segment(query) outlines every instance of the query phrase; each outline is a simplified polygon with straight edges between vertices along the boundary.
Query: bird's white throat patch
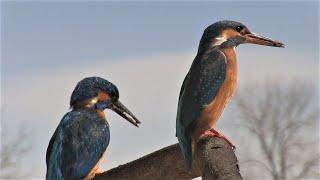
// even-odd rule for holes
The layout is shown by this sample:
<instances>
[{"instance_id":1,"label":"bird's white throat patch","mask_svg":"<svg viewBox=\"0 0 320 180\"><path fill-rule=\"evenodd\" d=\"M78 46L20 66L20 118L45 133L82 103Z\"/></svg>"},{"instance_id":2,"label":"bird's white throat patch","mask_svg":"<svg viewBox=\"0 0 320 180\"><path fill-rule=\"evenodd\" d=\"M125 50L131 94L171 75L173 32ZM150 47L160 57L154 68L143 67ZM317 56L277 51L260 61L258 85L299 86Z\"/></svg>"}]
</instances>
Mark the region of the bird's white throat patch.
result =
<instances>
[{"instance_id":1,"label":"bird's white throat patch","mask_svg":"<svg viewBox=\"0 0 320 180\"><path fill-rule=\"evenodd\" d=\"M227 38L225 36L221 35L221 36L216 37L213 42L212 47L218 46L225 42L226 40L227 42Z\"/></svg>"}]
</instances>

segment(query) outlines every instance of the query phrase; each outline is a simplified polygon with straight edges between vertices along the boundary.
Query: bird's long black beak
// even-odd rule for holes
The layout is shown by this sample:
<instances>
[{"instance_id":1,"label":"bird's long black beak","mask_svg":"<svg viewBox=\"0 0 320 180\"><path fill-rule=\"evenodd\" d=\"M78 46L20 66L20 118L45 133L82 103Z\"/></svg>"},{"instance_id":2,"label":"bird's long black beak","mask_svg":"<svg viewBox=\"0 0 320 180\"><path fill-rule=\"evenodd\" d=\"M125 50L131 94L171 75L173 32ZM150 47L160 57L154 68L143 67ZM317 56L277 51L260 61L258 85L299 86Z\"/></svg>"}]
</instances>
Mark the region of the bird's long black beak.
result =
<instances>
[{"instance_id":1,"label":"bird's long black beak","mask_svg":"<svg viewBox=\"0 0 320 180\"><path fill-rule=\"evenodd\" d=\"M244 34L245 39L245 43L257 44L261 45L277 47L284 47L284 44L282 42L276 41L266 37L264 37L260 35L254 33L250 33L245 35Z\"/></svg>"},{"instance_id":2,"label":"bird's long black beak","mask_svg":"<svg viewBox=\"0 0 320 180\"><path fill-rule=\"evenodd\" d=\"M132 112L127 109L118 99L117 101L113 102L111 109L121 116L122 117L137 127L138 127L138 124L142 123L134 116Z\"/></svg>"}]
</instances>

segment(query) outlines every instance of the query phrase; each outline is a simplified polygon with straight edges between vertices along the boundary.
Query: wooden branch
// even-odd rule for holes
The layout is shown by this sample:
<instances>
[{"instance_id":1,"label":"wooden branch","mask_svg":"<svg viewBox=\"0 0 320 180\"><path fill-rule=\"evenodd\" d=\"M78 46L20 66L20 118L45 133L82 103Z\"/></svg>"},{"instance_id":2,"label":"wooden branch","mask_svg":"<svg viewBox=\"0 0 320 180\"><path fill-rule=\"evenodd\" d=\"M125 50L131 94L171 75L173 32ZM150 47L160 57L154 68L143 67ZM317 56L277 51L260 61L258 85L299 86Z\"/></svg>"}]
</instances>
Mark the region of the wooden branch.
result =
<instances>
[{"instance_id":1,"label":"wooden branch","mask_svg":"<svg viewBox=\"0 0 320 180\"><path fill-rule=\"evenodd\" d=\"M242 179L239 170L238 162L233 150L228 143L226 143L223 139L215 137L206 137L208 138L201 139L197 145L197 151L195 152L193 166L192 170L187 170L180 148L178 144L171 145L136 160L104 172L95 176L94 180L104 179L121 180L127 179L134 180L147 180L158 179L165 180L188 179L195 178L201 176L203 180L210 179L237 180Z\"/></svg>"}]
</instances>

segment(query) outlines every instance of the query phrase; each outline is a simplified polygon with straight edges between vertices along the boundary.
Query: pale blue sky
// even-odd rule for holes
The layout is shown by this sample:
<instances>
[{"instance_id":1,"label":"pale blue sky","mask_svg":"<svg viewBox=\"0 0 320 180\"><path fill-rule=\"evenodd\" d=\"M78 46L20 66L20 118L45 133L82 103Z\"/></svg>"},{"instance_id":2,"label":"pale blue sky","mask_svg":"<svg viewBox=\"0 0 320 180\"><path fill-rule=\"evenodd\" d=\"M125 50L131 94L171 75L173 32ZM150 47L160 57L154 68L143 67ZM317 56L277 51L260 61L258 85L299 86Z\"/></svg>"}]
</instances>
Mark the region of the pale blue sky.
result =
<instances>
[{"instance_id":1,"label":"pale blue sky","mask_svg":"<svg viewBox=\"0 0 320 180\"><path fill-rule=\"evenodd\" d=\"M14 70L26 70L38 68L47 68L52 65L66 65L87 63L89 59L98 59L106 57L127 57L166 52L191 51L195 50L204 27L216 21L223 19L238 20L248 25L252 31L283 39L289 48L302 51L313 52L317 50L318 28L318 7L315 3L279 2L264 3L242 2L237 3L231 2L205 2L199 3L195 2L163 3L140 3L134 2L128 3L102 2L90 3L85 2L79 3L70 2L52 3L16 3L3 3L2 14L2 30L3 58L4 72L8 73Z\"/></svg>"},{"instance_id":2,"label":"pale blue sky","mask_svg":"<svg viewBox=\"0 0 320 180\"><path fill-rule=\"evenodd\" d=\"M33 166L25 167L28 171L32 170L34 178L43 177L45 172L45 150L52 134L64 113L68 111L69 97L76 83L86 76L98 75L112 81L119 87L121 100L142 120L141 128L137 129L112 113L106 113L111 127L111 141L103 168L108 169L134 159L165 146L176 142L175 133L175 116L178 95L182 81L195 55L201 35L205 27L219 20L227 19L239 21L247 25L251 31L282 41L287 45L285 49L248 45L243 45L237 48L239 63L239 86L243 86L252 79L274 78L288 80L298 77L318 83L319 35L319 2L190 2L123 2L119 3L111 2L54 2L50 3L28 2L1 2L1 41L2 55L1 59L2 101L2 125L11 132L18 124L32 128L32 152L22 158L25 165L32 160ZM228 129L228 115L233 113L228 109L219 122L224 132L237 142L236 137L240 135Z\"/></svg>"}]
</instances>

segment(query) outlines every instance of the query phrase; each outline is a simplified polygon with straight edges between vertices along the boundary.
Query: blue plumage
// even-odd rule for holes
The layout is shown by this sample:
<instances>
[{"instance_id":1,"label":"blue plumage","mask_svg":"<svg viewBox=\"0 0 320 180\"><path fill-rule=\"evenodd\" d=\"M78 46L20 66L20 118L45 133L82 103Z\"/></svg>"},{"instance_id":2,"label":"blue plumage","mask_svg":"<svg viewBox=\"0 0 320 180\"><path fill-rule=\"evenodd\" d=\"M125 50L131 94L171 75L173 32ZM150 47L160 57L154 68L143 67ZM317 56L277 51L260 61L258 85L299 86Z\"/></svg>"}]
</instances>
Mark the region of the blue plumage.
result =
<instances>
[{"instance_id":1,"label":"blue plumage","mask_svg":"<svg viewBox=\"0 0 320 180\"><path fill-rule=\"evenodd\" d=\"M70 101L70 106L72 107L76 102L80 102L86 99L89 99L93 97L97 96L98 92L102 91L116 98L119 98L119 92L116 86L112 83L107 80L104 79L99 77L87 77L80 81L76 86L71 96Z\"/></svg>"},{"instance_id":2,"label":"blue plumage","mask_svg":"<svg viewBox=\"0 0 320 180\"><path fill-rule=\"evenodd\" d=\"M176 134L178 138L180 146L182 151L188 167L190 168L192 164L192 158L191 135L196 125L196 120L200 117L201 113L205 106L213 100L217 93L225 78L226 72L226 58L222 52L217 48L215 48L210 51L204 54L197 56L194 61L183 83L180 93L176 123Z\"/></svg>"},{"instance_id":3,"label":"blue plumage","mask_svg":"<svg viewBox=\"0 0 320 180\"><path fill-rule=\"evenodd\" d=\"M258 44L267 46L280 47L284 47L283 43L252 33L244 24L234 21L225 20L219 21L211 25L206 28L200 41L197 55L184 81L180 92L176 123L176 135L178 138L180 146L188 167L192 167L192 144L193 139L197 140L205 131L210 129L214 130L215 123L217 119L222 112L229 99L233 96L236 86L236 58L235 47L244 43ZM216 97L219 91L219 100L206 110L205 106L211 103ZM223 138L232 146L234 146L227 138L215 131L215 134ZM222 87L226 87L223 92L218 90Z\"/></svg>"},{"instance_id":4,"label":"blue plumage","mask_svg":"<svg viewBox=\"0 0 320 180\"><path fill-rule=\"evenodd\" d=\"M47 155L46 159L47 163L47 172L46 179L81 179L86 177L99 160L105 151L109 143L110 137L109 125L105 120L98 116L97 112L92 108L88 108L69 112L64 116L50 141L47 151Z\"/></svg>"},{"instance_id":5,"label":"blue plumage","mask_svg":"<svg viewBox=\"0 0 320 180\"><path fill-rule=\"evenodd\" d=\"M47 171L46 178L51 180L93 178L99 167L99 162L109 143L110 135L109 126L105 118L104 109L110 109L114 111L129 122L138 127L139 121L119 100L119 93L117 87L110 82L100 77L88 77L80 81L75 88L70 99L70 104L72 111L68 113L63 117L49 143L47 150L46 157Z\"/></svg>"}]
</instances>

